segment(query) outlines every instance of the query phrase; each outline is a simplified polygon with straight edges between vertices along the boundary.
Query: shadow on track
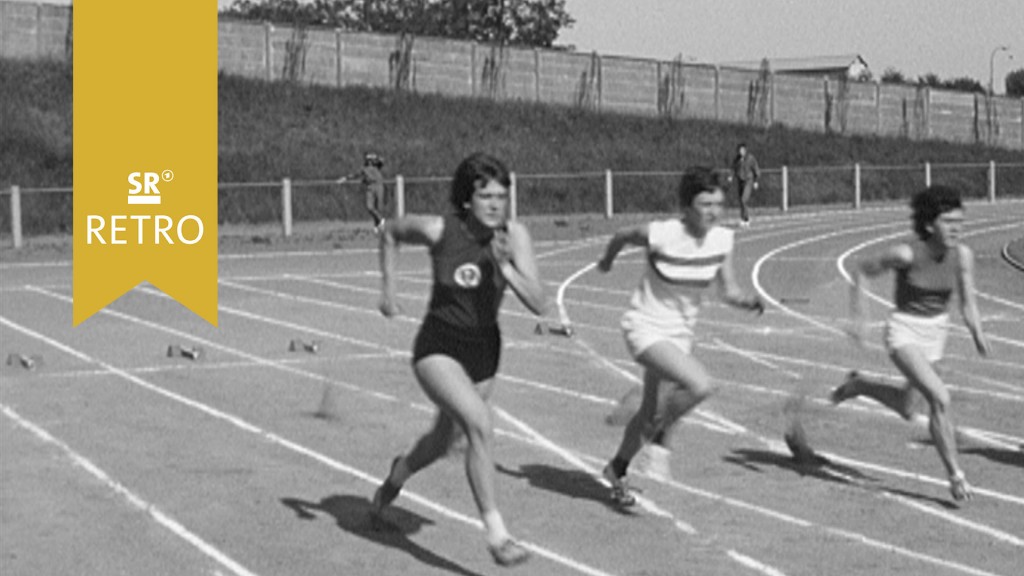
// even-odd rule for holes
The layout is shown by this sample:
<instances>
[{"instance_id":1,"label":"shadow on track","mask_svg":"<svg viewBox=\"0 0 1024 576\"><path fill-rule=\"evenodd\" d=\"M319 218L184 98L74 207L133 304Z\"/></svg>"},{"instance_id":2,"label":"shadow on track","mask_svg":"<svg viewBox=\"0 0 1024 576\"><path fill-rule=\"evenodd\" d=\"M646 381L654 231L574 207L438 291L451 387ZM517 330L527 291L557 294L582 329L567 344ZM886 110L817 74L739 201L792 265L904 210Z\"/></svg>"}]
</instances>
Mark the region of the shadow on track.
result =
<instances>
[{"instance_id":1,"label":"shadow on track","mask_svg":"<svg viewBox=\"0 0 1024 576\"><path fill-rule=\"evenodd\" d=\"M409 536L418 532L425 526L432 525L433 521L393 505L383 513L385 517L382 523L376 523L370 518L371 503L366 497L347 495L334 495L323 498L318 502L312 502L296 498L281 498L281 503L295 512L301 520L315 520L318 512L334 518L338 527L350 533L380 545L394 548L407 553L417 560L429 566L464 576L480 576L475 573L414 543Z\"/></svg>"},{"instance_id":2,"label":"shadow on track","mask_svg":"<svg viewBox=\"0 0 1024 576\"><path fill-rule=\"evenodd\" d=\"M510 469L501 465L497 465L497 471L513 478L524 479L533 487L552 492L575 499L589 500L597 502L618 513L625 515L634 515L630 508L624 508L615 504L610 497L610 489L593 476L585 471L576 469L566 469L540 464L521 465L518 471Z\"/></svg>"},{"instance_id":3,"label":"shadow on track","mask_svg":"<svg viewBox=\"0 0 1024 576\"><path fill-rule=\"evenodd\" d=\"M820 455L815 462L801 463L786 455L764 450L740 449L733 451L732 455L722 458L726 462L738 465L756 472L763 472L762 466L770 466L795 472L801 476L807 476L821 480L857 487L869 491L878 491L901 497L932 503L947 509L958 509L957 504L951 501L895 488L877 485L878 480L852 467L835 463Z\"/></svg>"}]
</instances>

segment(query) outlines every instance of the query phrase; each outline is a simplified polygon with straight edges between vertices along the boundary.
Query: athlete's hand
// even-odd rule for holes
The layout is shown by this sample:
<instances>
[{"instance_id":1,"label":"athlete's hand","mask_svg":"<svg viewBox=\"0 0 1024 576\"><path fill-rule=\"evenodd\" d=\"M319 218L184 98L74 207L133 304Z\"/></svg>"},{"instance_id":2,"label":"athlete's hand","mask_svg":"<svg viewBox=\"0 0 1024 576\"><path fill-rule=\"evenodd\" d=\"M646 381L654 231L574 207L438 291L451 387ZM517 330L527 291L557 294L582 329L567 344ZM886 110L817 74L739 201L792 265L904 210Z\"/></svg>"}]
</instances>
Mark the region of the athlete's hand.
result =
<instances>
[{"instance_id":1,"label":"athlete's hand","mask_svg":"<svg viewBox=\"0 0 1024 576\"><path fill-rule=\"evenodd\" d=\"M393 318L401 314L402 311L399 305L395 302L393 298L386 294L382 294L379 304L379 311L387 318Z\"/></svg>"},{"instance_id":2,"label":"athlete's hand","mask_svg":"<svg viewBox=\"0 0 1024 576\"><path fill-rule=\"evenodd\" d=\"M609 272L612 268L613 261L606 258L603 258L597 262L597 268L600 272L605 273Z\"/></svg>"},{"instance_id":3,"label":"athlete's hand","mask_svg":"<svg viewBox=\"0 0 1024 576\"><path fill-rule=\"evenodd\" d=\"M342 177L336 180L337 185L338 184L342 184L346 182L347 181L347 177Z\"/></svg>"},{"instance_id":4,"label":"athlete's hand","mask_svg":"<svg viewBox=\"0 0 1024 576\"><path fill-rule=\"evenodd\" d=\"M507 230L503 229L496 229L490 244L493 255L499 266L511 261L513 254L511 245L508 236Z\"/></svg>"},{"instance_id":5,"label":"athlete's hand","mask_svg":"<svg viewBox=\"0 0 1024 576\"><path fill-rule=\"evenodd\" d=\"M759 182L755 181L752 186L753 186L753 189L756 190L759 188Z\"/></svg>"},{"instance_id":6,"label":"athlete's hand","mask_svg":"<svg viewBox=\"0 0 1024 576\"><path fill-rule=\"evenodd\" d=\"M743 308L749 311L755 311L759 316L764 314L765 306L759 295L754 295L747 298L742 304Z\"/></svg>"}]
</instances>

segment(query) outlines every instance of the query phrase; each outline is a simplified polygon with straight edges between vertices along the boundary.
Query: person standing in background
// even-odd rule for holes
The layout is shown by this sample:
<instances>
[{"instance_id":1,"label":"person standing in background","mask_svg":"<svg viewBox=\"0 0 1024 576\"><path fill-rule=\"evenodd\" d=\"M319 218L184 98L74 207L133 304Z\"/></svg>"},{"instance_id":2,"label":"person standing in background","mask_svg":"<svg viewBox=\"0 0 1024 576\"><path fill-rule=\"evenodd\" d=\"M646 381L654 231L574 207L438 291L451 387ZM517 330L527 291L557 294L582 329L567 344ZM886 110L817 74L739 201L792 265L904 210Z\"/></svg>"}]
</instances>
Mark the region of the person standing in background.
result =
<instances>
[{"instance_id":1,"label":"person standing in background","mask_svg":"<svg viewBox=\"0 0 1024 576\"><path fill-rule=\"evenodd\" d=\"M339 178L335 183L342 184L350 180L359 180L363 186L365 198L365 206L373 220L374 232L379 234L382 230L385 222L385 189L384 180L381 170L383 166L383 160L377 153L369 152L364 155L364 164L361 169L349 175Z\"/></svg>"},{"instance_id":2,"label":"person standing in background","mask_svg":"<svg viewBox=\"0 0 1024 576\"><path fill-rule=\"evenodd\" d=\"M747 151L746 144L741 142L737 148L737 153L733 161L733 173L736 180L740 207L740 227L749 227L750 221L748 210L748 203L753 191L759 187L759 167L755 156Z\"/></svg>"}]
</instances>

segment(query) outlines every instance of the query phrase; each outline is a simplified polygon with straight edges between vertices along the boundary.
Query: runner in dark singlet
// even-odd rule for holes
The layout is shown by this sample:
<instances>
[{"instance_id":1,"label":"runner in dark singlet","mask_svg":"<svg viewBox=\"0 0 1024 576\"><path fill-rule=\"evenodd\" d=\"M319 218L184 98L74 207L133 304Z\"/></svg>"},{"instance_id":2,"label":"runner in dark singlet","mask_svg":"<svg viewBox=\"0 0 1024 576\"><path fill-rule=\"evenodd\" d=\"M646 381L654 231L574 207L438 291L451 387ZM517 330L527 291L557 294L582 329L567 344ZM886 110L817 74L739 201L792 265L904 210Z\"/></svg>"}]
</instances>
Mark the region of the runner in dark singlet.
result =
<instances>
[{"instance_id":1,"label":"runner in dark singlet","mask_svg":"<svg viewBox=\"0 0 1024 576\"><path fill-rule=\"evenodd\" d=\"M387 478L374 495L372 512L378 516L397 496L407 479L445 455L457 433L467 436L466 468L470 487L487 534L487 546L496 563L507 566L518 564L529 558L529 552L509 535L494 498L493 426L487 403L498 367L501 341L497 318L505 288L509 285L525 306L538 315L544 314L546 303L528 230L517 222L508 220L510 173L499 160L484 154L475 154L465 159L456 170L450 198L455 214L444 216L410 216L387 222L381 238L382 295L380 309L389 318L401 312L396 304L395 263L398 243L417 244L429 246L434 280L428 311L414 343L413 370L423 391L438 408L433 428L420 438L408 453L395 459Z\"/></svg>"},{"instance_id":2,"label":"runner in dark singlet","mask_svg":"<svg viewBox=\"0 0 1024 576\"><path fill-rule=\"evenodd\" d=\"M943 186L933 186L915 195L912 201L914 229L919 239L912 242L895 245L879 256L863 260L855 269L851 298L851 312L854 322L852 334L858 343L862 343L865 320L862 310L861 294L865 279L877 276L889 270L895 271L895 306L886 323L885 342L890 358L907 380L901 388L853 371L849 373L844 383L832 392L832 401L837 404L861 395L875 399L907 419L912 417L916 389L928 403L930 412L929 426L932 438L948 475L951 494L957 501L971 498L972 490L957 462L954 429L950 416L950 393L933 366L942 358L948 330L948 305L954 291L959 295L961 313L978 352L986 357L991 351L983 330L977 307L974 285L974 256L970 248L959 242L964 216L959 191Z\"/></svg>"}]
</instances>

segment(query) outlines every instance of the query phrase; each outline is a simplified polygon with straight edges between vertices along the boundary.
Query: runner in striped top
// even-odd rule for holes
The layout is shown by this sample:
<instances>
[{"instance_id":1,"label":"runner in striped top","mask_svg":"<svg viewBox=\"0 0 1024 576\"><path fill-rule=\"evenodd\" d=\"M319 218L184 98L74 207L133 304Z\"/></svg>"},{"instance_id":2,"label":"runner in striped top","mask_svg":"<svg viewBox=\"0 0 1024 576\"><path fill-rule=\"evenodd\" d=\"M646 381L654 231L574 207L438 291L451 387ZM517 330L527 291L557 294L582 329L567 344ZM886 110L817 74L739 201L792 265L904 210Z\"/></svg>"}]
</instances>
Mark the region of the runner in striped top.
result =
<instances>
[{"instance_id":1,"label":"runner in striped top","mask_svg":"<svg viewBox=\"0 0 1024 576\"><path fill-rule=\"evenodd\" d=\"M614 235L598 265L599 271L608 272L620 251L629 244L646 249L647 265L621 324L627 348L644 370L643 396L639 410L628 423L617 453L604 470L604 476L612 486L612 500L619 505L630 506L636 502L625 481L625 475L630 462L648 440L648 475L665 479L669 477L669 442L674 424L710 394L710 379L704 367L692 354L693 329L703 294L714 284L725 303L743 309L763 312L763 304L758 297L745 295L736 281L732 265L733 231L716 225L722 213L724 194L719 175L709 167L688 168L678 186L682 218L624 228Z\"/></svg>"}]
</instances>

